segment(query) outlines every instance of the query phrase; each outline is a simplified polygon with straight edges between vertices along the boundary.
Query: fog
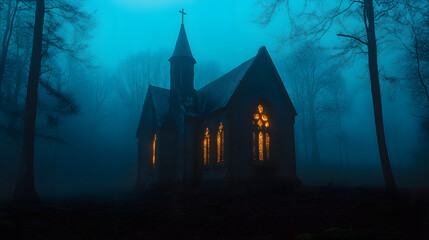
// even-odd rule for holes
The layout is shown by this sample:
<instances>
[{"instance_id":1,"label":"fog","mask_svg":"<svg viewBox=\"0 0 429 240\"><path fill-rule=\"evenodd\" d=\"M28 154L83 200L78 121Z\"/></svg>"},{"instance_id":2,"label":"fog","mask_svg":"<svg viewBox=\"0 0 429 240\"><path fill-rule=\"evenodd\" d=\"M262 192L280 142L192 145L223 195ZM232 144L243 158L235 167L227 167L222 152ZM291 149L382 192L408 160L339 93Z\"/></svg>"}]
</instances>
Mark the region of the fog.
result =
<instances>
[{"instance_id":1,"label":"fog","mask_svg":"<svg viewBox=\"0 0 429 240\"><path fill-rule=\"evenodd\" d=\"M305 107L299 107L301 101L305 106L306 100L296 90L302 82L294 64L303 56L302 52L297 52L304 43L301 39L282 41L282 37L289 34L291 26L285 5L279 9L268 25L260 24L263 7L257 1L239 0L235 1L219 0L198 1L194 0L88 0L83 3L83 9L93 16L94 26L81 33L66 22L58 31L69 44L85 43L87 47L78 51L80 56L74 57L62 52L50 55L43 65L51 68L50 73L42 73L40 78L51 83L70 97L78 107L78 111L71 113L53 111L58 104L57 100L46 88L39 87L39 105L36 123L35 154L35 187L42 199L111 193L118 194L132 190L136 181L137 153L136 132L148 84L169 88L169 58L173 52L182 20L179 10L185 9L184 22L192 53L197 62L195 66L195 87L201 88L257 54L258 48L266 46L275 64L298 113L295 126L296 137L297 174L305 186L338 186L383 187L384 182L376 134L367 56L359 53L351 60L336 58L335 63L324 66L330 70L335 69L331 74L340 97L341 110L329 110L333 103L331 87L321 91L315 101L325 110L316 114L316 130L320 159L311 158L310 130L303 125ZM405 61L408 53L401 48L401 43L387 34L380 33L382 45L378 53L385 134L394 177L399 188L429 188L429 131L423 127L428 118L427 103L411 85L412 67ZM22 118L18 117L11 121L6 109L0 113L0 197L8 200L14 191L19 162ZM339 27L334 25L323 37L312 41L329 58L337 56L345 40L337 35ZM13 66L14 51L10 50L4 86L12 86ZM18 91L20 110L25 102L26 92L24 87ZM23 85L27 83L29 66L25 65L23 72ZM23 32L17 32L12 38L11 49L17 36L24 36ZM359 27L352 22L346 28L353 29ZM16 125L17 133L11 133L11 125ZM7 87L3 87L3 96L9 95ZM26 16L18 12L17 25L21 16L25 20ZM3 20L0 24L2 33L6 26ZM316 66L321 67L329 62L319 62ZM338 129L338 115L342 121Z\"/></svg>"}]
</instances>

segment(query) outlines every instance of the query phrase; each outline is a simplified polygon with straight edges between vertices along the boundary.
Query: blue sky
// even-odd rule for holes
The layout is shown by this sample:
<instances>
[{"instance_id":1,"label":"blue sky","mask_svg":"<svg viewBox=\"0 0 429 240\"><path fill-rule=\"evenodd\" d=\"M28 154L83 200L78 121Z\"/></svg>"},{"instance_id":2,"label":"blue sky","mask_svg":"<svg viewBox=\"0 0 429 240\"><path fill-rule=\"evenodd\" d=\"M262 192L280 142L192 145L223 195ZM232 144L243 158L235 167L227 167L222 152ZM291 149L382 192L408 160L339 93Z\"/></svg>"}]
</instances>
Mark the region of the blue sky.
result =
<instances>
[{"instance_id":1,"label":"blue sky","mask_svg":"<svg viewBox=\"0 0 429 240\"><path fill-rule=\"evenodd\" d=\"M213 60L219 62L223 68L230 68L241 63L256 54L259 47L265 45L273 55L279 44L274 37L287 30L287 23L277 20L271 25L265 28L255 22L261 10L259 6L253 0L207 0L203 1L189 0L90 0L89 5L91 10L96 10L97 26L93 33L93 38L91 50L99 65L113 67L122 59L131 54L148 49L155 50L162 49L172 52L180 28L181 18L180 9L184 8L187 13L185 17L185 25L192 51L197 61L209 61Z\"/></svg>"}]
</instances>

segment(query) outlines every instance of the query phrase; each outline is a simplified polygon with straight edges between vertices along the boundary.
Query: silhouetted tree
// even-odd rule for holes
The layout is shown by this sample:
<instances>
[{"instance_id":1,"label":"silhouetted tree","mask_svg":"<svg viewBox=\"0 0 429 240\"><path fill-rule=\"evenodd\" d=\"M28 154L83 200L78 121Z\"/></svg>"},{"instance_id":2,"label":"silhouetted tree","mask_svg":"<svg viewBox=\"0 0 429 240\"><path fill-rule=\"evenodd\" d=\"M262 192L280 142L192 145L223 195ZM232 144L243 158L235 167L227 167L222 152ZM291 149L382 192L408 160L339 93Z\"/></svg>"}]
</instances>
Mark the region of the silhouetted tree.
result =
<instances>
[{"instance_id":1,"label":"silhouetted tree","mask_svg":"<svg viewBox=\"0 0 429 240\"><path fill-rule=\"evenodd\" d=\"M195 78L194 76L195 88L197 89L201 88L220 77L221 75L220 67L218 63L214 61L209 61L205 62L199 62L199 63L195 65Z\"/></svg>"},{"instance_id":2,"label":"silhouetted tree","mask_svg":"<svg viewBox=\"0 0 429 240\"><path fill-rule=\"evenodd\" d=\"M429 134L429 127L426 126L428 122L429 116L429 55L428 51L429 47L429 2L416 1L402 9L398 10L392 18L395 23L395 27L391 32L398 40L406 55L401 55L401 63L405 61L405 69L404 74L408 88L413 98L414 109L418 110L418 114L423 120L423 127Z\"/></svg>"},{"instance_id":3,"label":"silhouetted tree","mask_svg":"<svg viewBox=\"0 0 429 240\"><path fill-rule=\"evenodd\" d=\"M22 136L22 123L24 104L24 97L22 93L25 88L24 82L29 70L29 59L31 55L31 45L32 39L30 29L26 25L22 15L15 20L15 25L11 42L10 54L8 56L8 61L5 63L7 71L4 72L3 77L3 90L2 99L3 103L0 107L0 114L2 114L4 118L0 123L0 128L5 130L5 136L12 140L16 148L16 159L19 159L19 149Z\"/></svg>"},{"instance_id":4,"label":"silhouetted tree","mask_svg":"<svg viewBox=\"0 0 429 240\"><path fill-rule=\"evenodd\" d=\"M260 23L265 25L269 24L277 10L285 4L291 25L291 30L290 34L282 39L284 41L300 38L304 36L316 39L320 39L335 25L341 28L340 32L337 35L348 40L347 45L344 46L342 54L345 57L353 57L359 54L367 54L375 121L379 153L387 192L396 192L396 186L391 167L387 147L384 129L380 88L376 31L376 22L381 25L388 14L397 8L406 6L411 0L399 1L384 1L364 0L360 1L350 0L325 1L305 0L300 14L295 15L291 7L289 0L263 0L259 2L263 8L260 20ZM309 5L318 9L318 12L307 12ZM346 28L351 24L358 24L362 28Z\"/></svg>"},{"instance_id":5,"label":"silhouetted tree","mask_svg":"<svg viewBox=\"0 0 429 240\"><path fill-rule=\"evenodd\" d=\"M298 125L302 130L304 145L304 151L307 159L309 157L308 146L311 146L311 159L316 163L320 161L319 146L317 136L317 132L325 123L328 117L329 111L337 110L336 106L332 106L334 100L331 93L333 88L336 87L335 91L341 91L340 86L335 82L338 78L338 70L339 66L333 56L329 54L328 50L323 48L313 41L306 41L287 57L288 61L286 81L290 81L291 89L291 94L294 100L295 106L300 114ZM309 137L310 143L307 137Z\"/></svg>"},{"instance_id":6,"label":"silhouetted tree","mask_svg":"<svg viewBox=\"0 0 429 240\"><path fill-rule=\"evenodd\" d=\"M116 81L118 93L123 102L132 114L140 114L141 109L147 89L150 84L161 87L168 88L168 84L169 74L167 56L162 52L152 52L148 50L128 57L120 63L118 67Z\"/></svg>"},{"instance_id":7,"label":"silhouetted tree","mask_svg":"<svg viewBox=\"0 0 429 240\"><path fill-rule=\"evenodd\" d=\"M21 157L20 168L18 174L18 179L16 185L15 191L13 196L15 201L28 201L32 202L40 200L36 192L34 182L34 145L35 125L38 95L38 87L42 58L43 29L45 13L45 0L37 0L36 5L32 52L29 77L28 81L26 102L25 106L24 119L23 137Z\"/></svg>"},{"instance_id":8,"label":"silhouetted tree","mask_svg":"<svg viewBox=\"0 0 429 240\"><path fill-rule=\"evenodd\" d=\"M93 91L95 91L94 96L95 94L95 101L94 122L94 128L98 125L108 117L109 113L105 111L105 106L107 101L108 101L112 91L111 86L111 85L113 81L112 77L103 75L100 72L99 75L95 77L96 81L95 87Z\"/></svg>"},{"instance_id":9,"label":"silhouetted tree","mask_svg":"<svg viewBox=\"0 0 429 240\"><path fill-rule=\"evenodd\" d=\"M72 25L76 31L84 32L92 27L91 16L82 10L81 1L68 1L52 0L48 1L46 5L44 0L35 0L35 15L32 52L26 98L24 111L22 148L20 166L17 183L13 197L15 201L36 201L39 199L34 187L34 149L35 123L37 111L38 99L38 87L40 75L50 71L49 64L43 65L46 60L53 57L60 52L65 53L78 59L78 55L86 46L84 40L79 44L69 44L62 35L65 31L62 27L64 23L68 23ZM26 2L27 9L33 9L33 2Z\"/></svg>"},{"instance_id":10,"label":"silhouetted tree","mask_svg":"<svg viewBox=\"0 0 429 240\"><path fill-rule=\"evenodd\" d=\"M338 133L337 132L339 159L341 164L344 164L343 158L343 154L347 164L349 161L349 157L345 134L344 133L342 116L349 108L350 104L350 100L352 97L350 93L346 92L345 79L337 72L333 74L331 84L328 89L329 95L328 100L328 104L325 105L326 111L333 119L335 123Z\"/></svg>"},{"instance_id":11,"label":"silhouetted tree","mask_svg":"<svg viewBox=\"0 0 429 240\"><path fill-rule=\"evenodd\" d=\"M46 122L47 124L44 130L54 129L54 133L42 133L42 129L39 129L36 136L48 141L53 142L54 146L51 186L51 195L54 195L54 189L57 155L57 145L60 144L66 146L70 145L66 141L60 138L59 132L59 128L66 118L78 114L80 111L80 107L77 103L75 97L65 89L65 78L63 78L64 72L58 65L54 59L49 65L51 65L52 69L49 74L45 75L45 79L40 79L40 85L44 91L42 91L39 97L39 103L38 112L39 117L43 114L46 118Z\"/></svg>"},{"instance_id":12,"label":"silhouetted tree","mask_svg":"<svg viewBox=\"0 0 429 240\"><path fill-rule=\"evenodd\" d=\"M6 25L6 26L3 33L2 44L0 59L0 100L1 102L2 94L2 86L4 73L5 69L6 61L7 56L12 35L13 33L14 23L20 0L14 0L16 1L8 0L7 0L6 15L5 19Z\"/></svg>"},{"instance_id":13,"label":"silhouetted tree","mask_svg":"<svg viewBox=\"0 0 429 240\"><path fill-rule=\"evenodd\" d=\"M426 55L429 44L429 36L428 16L425 16L428 12L427 8L429 7L428 3L415 4L413 5L409 5L401 11L398 11L393 19L395 20L398 26L392 31L394 35L399 41L406 52L410 61L409 67L414 74L412 74L412 78L417 79L421 89L419 95L423 95L427 104L429 104L428 74L427 69L429 63Z\"/></svg>"}]
</instances>

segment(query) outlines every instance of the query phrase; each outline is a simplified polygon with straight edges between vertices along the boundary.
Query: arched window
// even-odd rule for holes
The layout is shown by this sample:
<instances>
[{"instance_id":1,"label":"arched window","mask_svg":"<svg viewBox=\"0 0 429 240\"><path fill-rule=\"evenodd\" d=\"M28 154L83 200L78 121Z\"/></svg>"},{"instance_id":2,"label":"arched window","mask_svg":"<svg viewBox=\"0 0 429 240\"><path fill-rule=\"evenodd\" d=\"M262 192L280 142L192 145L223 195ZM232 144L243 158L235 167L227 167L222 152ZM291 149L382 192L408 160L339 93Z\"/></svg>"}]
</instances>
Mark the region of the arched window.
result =
<instances>
[{"instance_id":1,"label":"arched window","mask_svg":"<svg viewBox=\"0 0 429 240\"><path fill-rule=\"evenodd\" d=\"M210 155L210 135L208 127L206 127L204 136L203 145L203 165L209 165L210 161L209 157Z\"/></svg>"},{"instance_id":2,"label":"arched window","mask_svg":"<svg viewBox=\"0 0 429 240\"><path fill-rule=\"evenodd\" d=\"M266 161L270 159L270 137L269 132L270 124L268 116L264 109L263 105L258 105L256 113L253 116L253 160L258 161Z\"/></svg>"},{"instance_id":3,"label":"arched window","mask_svg":"<svg viewBox=\"0 0 429 240\"><path fill-rule=\"evenodd\" d=\"M156 145L157 137L155 133L152 141L152 168L155 168L156 156Z\"/></svg>"},{"instance_id":4,"label":"arched window","mask_svg":"<svg viewBox=\"0 0 429 240\"><path fill-rule=\"evenodd\" d=\"M224 129L223 124L224 123L220 122L218 127L217 136L217 163L223 163L224 161Z\"/></svg>"}]
</instances>

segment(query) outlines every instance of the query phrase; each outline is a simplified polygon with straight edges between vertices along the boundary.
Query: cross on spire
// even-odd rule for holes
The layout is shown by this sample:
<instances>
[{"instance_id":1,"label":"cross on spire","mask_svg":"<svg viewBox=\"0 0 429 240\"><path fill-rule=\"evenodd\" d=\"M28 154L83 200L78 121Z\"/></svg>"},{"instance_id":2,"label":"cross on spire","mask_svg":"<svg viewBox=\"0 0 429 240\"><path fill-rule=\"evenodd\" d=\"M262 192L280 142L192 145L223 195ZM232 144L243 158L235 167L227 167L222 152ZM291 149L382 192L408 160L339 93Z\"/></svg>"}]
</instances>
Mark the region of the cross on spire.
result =
<instances>
[{"instance_id":1,"label":"cross on spire","mask_svg":"<svg viewBox=\"0 0 429 240\"><path fill-rule=\"evenodd\" d=\"M184 22L184 15L186 15L186 12L185 14L184 9L183 9L180 11L178 12L182 14L182 25Z\"/></svg>"}]
</instances>

